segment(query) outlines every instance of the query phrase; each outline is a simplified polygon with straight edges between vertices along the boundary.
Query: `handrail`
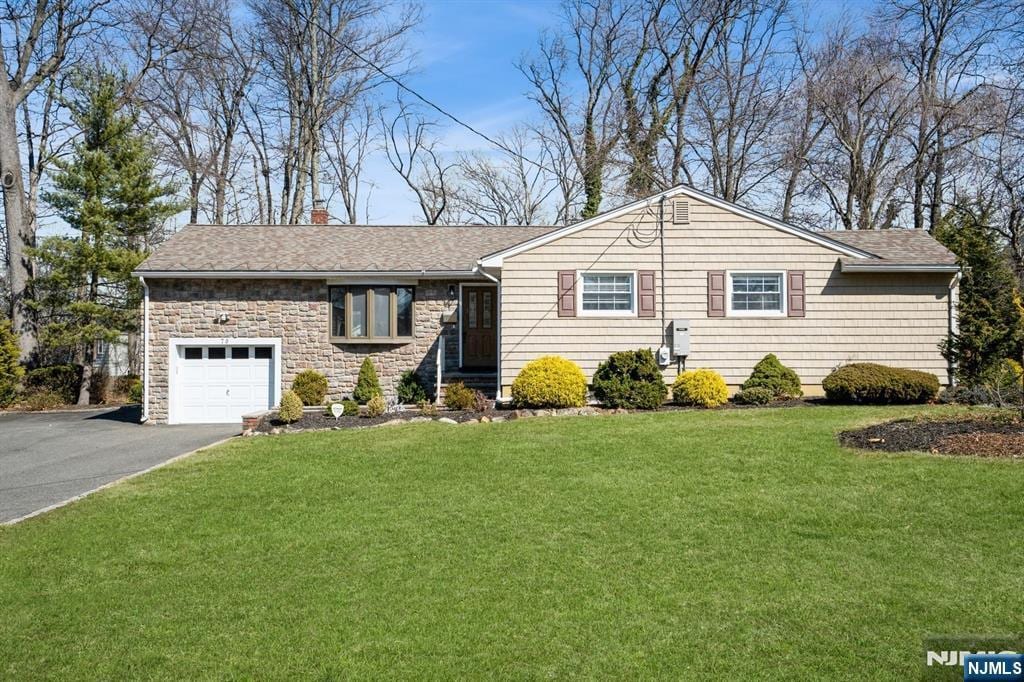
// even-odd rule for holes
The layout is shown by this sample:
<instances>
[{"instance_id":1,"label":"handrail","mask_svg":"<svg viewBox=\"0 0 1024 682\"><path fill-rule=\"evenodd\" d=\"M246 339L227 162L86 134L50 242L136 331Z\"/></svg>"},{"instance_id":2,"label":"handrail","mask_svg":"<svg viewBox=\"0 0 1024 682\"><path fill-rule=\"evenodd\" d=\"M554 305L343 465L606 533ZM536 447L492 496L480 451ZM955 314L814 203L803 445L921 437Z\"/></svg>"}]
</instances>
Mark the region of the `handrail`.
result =
<instances>
[{"instance_id":1,"label":"handrail","mask_svg":"<svg viewBox=\"0 0 1024 682\"><path fill-rule=\"evenodd\" d=\"M444 365L445 349L445 337L439 334L436 359L436 383L435 400L436 404L441 404L441 390L443 381L442 374Z\"/></svg>"}]
</instances>

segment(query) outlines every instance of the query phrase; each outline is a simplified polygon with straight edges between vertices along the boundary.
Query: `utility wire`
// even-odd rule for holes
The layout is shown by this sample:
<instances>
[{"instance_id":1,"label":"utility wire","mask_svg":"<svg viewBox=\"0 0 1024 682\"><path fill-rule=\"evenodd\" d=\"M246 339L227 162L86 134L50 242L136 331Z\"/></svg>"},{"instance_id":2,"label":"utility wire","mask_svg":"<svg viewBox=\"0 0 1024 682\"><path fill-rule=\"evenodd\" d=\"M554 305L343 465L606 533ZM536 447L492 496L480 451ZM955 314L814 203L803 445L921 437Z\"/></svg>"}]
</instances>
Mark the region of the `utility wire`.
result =
<instances>
[{"instance_id":1,"label":"utility wire","mask_svg":"<svg viewBox=\"0 0 1024 682\"><path fill-rule=\"evenodd\" d=\"M557 172L538 162L519 153L471 125L432 101L388 72L348 44L343 42L319 23L311 18L305 17L293 3L293 8L308 23L327 36L330 40L386 79L450 120L510 155L557 176Z\"/></svg>"}]
</instances>

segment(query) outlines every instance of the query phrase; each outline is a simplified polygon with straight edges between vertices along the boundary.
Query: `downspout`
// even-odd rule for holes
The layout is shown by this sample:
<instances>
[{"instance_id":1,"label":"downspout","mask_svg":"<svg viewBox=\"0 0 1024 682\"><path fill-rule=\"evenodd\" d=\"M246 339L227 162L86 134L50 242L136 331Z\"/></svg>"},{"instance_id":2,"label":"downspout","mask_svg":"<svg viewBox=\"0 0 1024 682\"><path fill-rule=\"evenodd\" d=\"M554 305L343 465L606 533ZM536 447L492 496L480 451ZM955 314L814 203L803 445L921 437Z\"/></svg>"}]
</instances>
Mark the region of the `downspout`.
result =
<instances>
[{"instance_id":1,"label":"downspout","mask_svg":"<svg viewBox=\"0 0 1024 682\"><path fill-rule=\"evenodd\" d=\"M948 308L948 333L951 340L959 333L959 322L958 318L959 302L959 288L963 273L962 269L954 275L949 285ZM955 374L956 368L956 363L951 355L948 364L949 385L953 386L958 385Z\"/></svg>"},{"instance_id":2,"label":"downspout","mask_svg":"<svg viewBox=\"0 0 1024 682\"><path fill-rule=\"evenodd\" d=\"M495 396L497 402L503 402L502 391L502 358L501 354L502 318L501 314L502 306L501 302L502 296L502 289L501 280L484 271L478 262L474 270L489 280L496 284L497 290L496 295L497 311L496 309L497 337L496 349L497 355L496 382L496 391Z\"/></svg>"},{"instance_id":3,"label":"downspout","mask_svg":"<svg viewBox=\"0 0 1024 682\"><path fill-rule=\"evenodd\" d=\"M660 284L661 290L659 298L660 302L661 322L661 331L662 335L661 346L669 346L667 326L666 305L666 267L665 263L666 259L665 250L665 204L666 198L664 192L659 201L659 231L660 253Z\"/></svg>"},{"instance_id":4,"label":"downspout","mask_svg":"<svg viewBox=\"0 0 1024 682\"><path fill-rule=\"evenodd\" d=\"M150 331L149 326L149 303L150 291L144 277L140 276L139 278L143 288L143 382L143 401L141 423L146 423L149 419L149 345L150 347L149 338Z\"/></svg>"}]
</instances>

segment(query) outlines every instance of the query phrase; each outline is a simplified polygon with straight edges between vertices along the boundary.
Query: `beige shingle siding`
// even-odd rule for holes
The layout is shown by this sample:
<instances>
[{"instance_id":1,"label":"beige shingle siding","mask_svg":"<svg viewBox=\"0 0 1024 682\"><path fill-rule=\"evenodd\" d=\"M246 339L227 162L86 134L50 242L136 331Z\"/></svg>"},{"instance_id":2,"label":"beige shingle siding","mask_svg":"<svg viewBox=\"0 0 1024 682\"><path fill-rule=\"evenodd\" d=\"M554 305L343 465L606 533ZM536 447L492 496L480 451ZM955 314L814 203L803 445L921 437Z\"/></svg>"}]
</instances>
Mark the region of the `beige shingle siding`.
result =
<instances>
[{"instance_id":1,"label":"beige shingle siding","mask_svg":"<svg viewBox=\"0 0 1024 682\"><path fill-rule=\"evenodd\" d=\"M651 231L655 218L641 210L505 259L503 268L501 361L503 383L508 385L525 363L538 355L556 353L579 363L589 376L612 351L642 347L656 348L662 343L660 301L664 294L667 318L690 319L691 349L687 367L709 367L722 373L730 385L742 384L759 358L772 351L800 374L805 384L818 384L835 366L852 361L870 361L934 372L945 383L948 371L937 345L947 335L950 274L844 274L838 271L838 252L699 202L690 201L691 224L678 226L667 220L665 291L658 280L657 319L574 317L557 317L556 283L558 270L659 270L660 256L657 240L647 246L629 236L632 223ZM804 270L806 278L806 317L746 318L707 318L707 270ZM666 380L674 379L675 364L665 371Z\"/></svg>"}]
</instances>

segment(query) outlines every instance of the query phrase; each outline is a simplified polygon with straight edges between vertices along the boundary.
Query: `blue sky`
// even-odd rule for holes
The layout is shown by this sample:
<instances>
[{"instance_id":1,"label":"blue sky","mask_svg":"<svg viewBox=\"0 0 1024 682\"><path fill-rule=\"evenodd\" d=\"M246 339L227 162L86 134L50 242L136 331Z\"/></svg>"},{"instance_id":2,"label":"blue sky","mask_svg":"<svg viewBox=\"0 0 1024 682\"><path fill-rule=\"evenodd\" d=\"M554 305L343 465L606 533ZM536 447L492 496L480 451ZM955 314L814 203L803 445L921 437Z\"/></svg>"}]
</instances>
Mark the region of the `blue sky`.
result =
<instances>
[{"instance_id":1,"label":"blue sky","mask_svg":"<svg viewBox=\"0 0 1024 682\"><path fill-rule=\"evenodd\" d=\"M556 26L559 9L557 1L535 0L515 3L492 1L451 0L431 0L423 4L423 20L410 42L416 54L416 72L402 80L426 97L487 134L499 134L536 116L536 108L526 97L527 85L516 65L524 53L532 50L544 29ZM368 164L367 177L373 184L370 223L414 223L420 217L413 197L379 154ZM488 144L468 131L450 125L443 138L448 151L488 150Z\"/></svg>"}]
</instances>

